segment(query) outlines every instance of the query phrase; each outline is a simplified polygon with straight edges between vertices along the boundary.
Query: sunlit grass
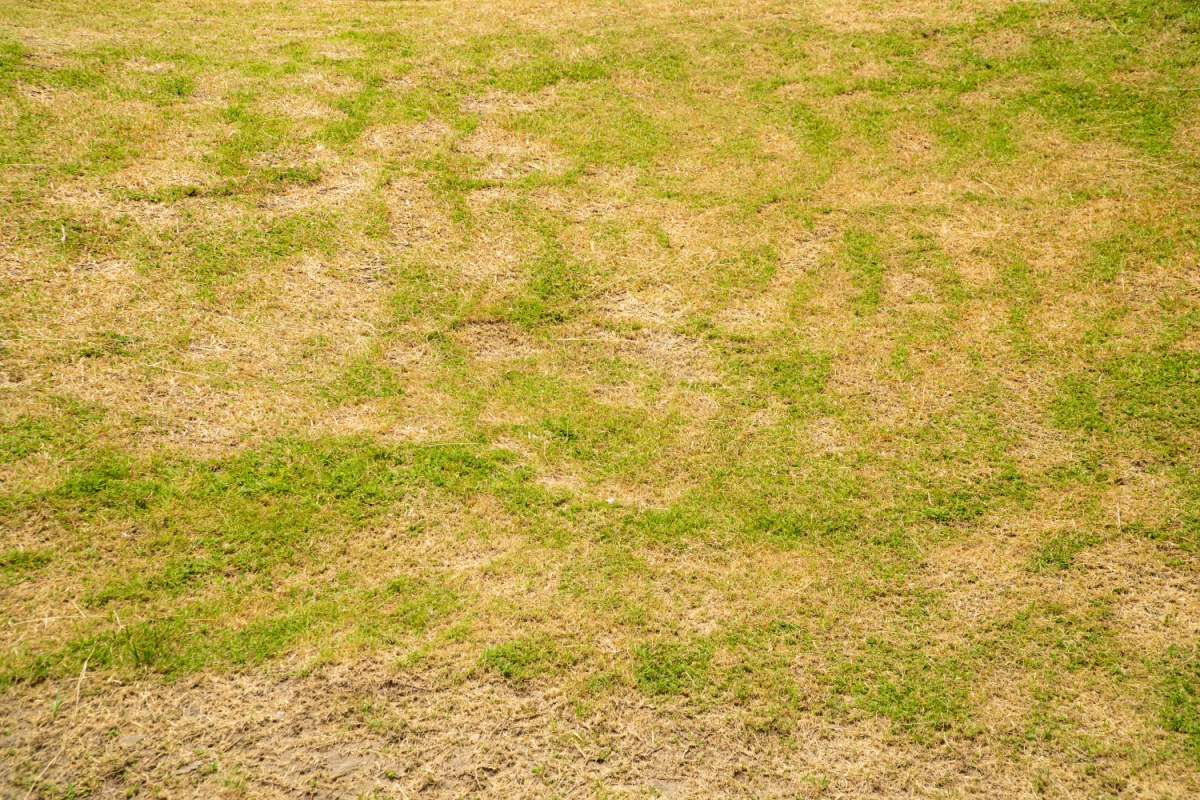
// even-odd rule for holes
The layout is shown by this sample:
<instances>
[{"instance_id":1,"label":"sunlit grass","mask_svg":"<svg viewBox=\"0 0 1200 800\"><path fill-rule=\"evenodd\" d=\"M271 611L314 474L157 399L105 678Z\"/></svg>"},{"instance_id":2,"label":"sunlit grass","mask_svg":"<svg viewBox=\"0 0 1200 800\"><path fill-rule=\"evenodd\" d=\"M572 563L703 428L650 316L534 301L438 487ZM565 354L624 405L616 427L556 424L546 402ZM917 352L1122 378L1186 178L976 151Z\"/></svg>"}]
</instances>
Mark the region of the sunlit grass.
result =
<instances>
[{"instance_id":1,"label":"sunlit grass","mask_svg":"<svg viewBox=\"0 0 1200 800\"><path fill-rule=\"evenodd\" d=\"M812 4L779 15L765 6L576 4L514 15L440 4L6 4L0 22L0 577L5 590L0 680L9 692L93 670L131 681L394 654L397 668L527 685L563 685L582 709L604 693L633 692L678 708L720 710L757 732L786 737L800 720L873 720L914 748L964 740L994 756L1072 764L1079 747L1106 751L1117 769L1192 775L1198 744L1195 647L1186 611L1150 628L1119 612L1131 596L1154 609L1160 584L1131 585L1119 559L1193 587L1200 540L1200 301L1197 297L1200 8L1185 0L989 4ZM1101 729L1079 703L1131 710L1137 730Z\"/></svg>"}]
</instances>

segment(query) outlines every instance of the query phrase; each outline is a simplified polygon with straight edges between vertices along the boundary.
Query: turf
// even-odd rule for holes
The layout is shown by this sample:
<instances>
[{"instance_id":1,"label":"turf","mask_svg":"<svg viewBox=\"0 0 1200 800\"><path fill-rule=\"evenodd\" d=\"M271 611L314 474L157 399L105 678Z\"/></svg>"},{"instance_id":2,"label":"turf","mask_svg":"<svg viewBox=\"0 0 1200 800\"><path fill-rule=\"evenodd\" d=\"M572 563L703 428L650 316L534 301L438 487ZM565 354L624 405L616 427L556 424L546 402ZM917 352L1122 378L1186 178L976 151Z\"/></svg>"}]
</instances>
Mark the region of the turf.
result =
<instances>
[{"instance_id":1,"label":"turf","mask_svg":"<svg viewBox=\"0 0 1200 800\"><path fill-rule=\"evenodd\" d=\"M1200 7L1188 0L687 2L260 2L256 0L0 3L0 684L3 793L15 796L534 796L1193 796L1200 791L1200 88ZM291 740L230 730L308 692ZM230 727L191 725L188 708ZM175 708L155 715L137 696Z\"/></svg>"}]
</instances>

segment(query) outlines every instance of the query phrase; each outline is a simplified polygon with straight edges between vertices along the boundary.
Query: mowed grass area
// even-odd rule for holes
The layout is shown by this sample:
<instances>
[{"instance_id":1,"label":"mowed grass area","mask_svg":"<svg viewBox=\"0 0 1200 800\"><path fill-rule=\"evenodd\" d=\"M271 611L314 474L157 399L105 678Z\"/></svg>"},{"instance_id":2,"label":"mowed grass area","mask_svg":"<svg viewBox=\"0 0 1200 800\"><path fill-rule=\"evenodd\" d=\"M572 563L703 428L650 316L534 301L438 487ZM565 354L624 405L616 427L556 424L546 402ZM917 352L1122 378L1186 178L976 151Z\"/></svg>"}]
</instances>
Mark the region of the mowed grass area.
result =
<instances>
[{"instance_id":1,"label":"mowed grass area","mask_svg":"<svg viewBox=\"0 0 1200 800\"><path fill-rule=\"evenodd\" d=\"M1200 5L1188 0L685 2L327 2L0 2L0 702L11 707L3 733L69 737L72 705L114 683L169 687L202 675L310 676L363 661L452 697L475 685L558 694L578 720L602 719L615 699L639 698L665 717L720 719L720 735L804 751L803 730L867 730L875 748L904 753L916 776L875 794L990 792L999 776L1037 796L1196 796L1200 782ZM116 787L171 793L207 770L142 786L127 775L14 744L5 752L7 791L58 797ZM866 757L844 752L803 781L804 792L867 791L839 763ZM254 773L224 767L222 792L257 796ZM537 771L514 796L568 791ZM362 723L378 733L378 709L366 705ZM598 778L596 797L621 794Z\"/></svg>"}]
</instances>

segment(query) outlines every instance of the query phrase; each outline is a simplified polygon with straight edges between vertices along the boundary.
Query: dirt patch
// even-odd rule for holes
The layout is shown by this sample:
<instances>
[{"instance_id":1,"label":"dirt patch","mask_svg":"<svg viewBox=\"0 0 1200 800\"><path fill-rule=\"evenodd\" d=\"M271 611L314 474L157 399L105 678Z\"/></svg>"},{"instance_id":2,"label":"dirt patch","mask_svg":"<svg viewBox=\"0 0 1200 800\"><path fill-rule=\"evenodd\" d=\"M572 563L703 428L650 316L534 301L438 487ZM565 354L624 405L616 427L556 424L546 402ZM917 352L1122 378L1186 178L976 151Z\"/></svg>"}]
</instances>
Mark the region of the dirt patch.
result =
<instances>
[{"instance_id":1,"label":"dirt patch","mask_svg":"<svg viewBox=\"0 0 1200 800\"><path fill-rule=\"evenodd\" d=\"M668 330L652 329L615 337L614 343L618 353L649 368L669 376L675 381L694 384L711 384L719 381L719 375L713 359L700 341Z\"/></svg>"},{"instance_id":2,"label":"dirt patch","mask_svg":"<svg viewBox=\"0 0 1200 800\"><path fill-rule=\"evenodd\" d=\"M470 136L456 145L457 150L485 161L486 165L478 175L482 180L503 181L523 176L532 172L550 172L561 169L566 163L547 144L527 136L522 136L492 123L483 123Z\"/></svg>"},{"instance_id":3,"label":"dirt patch","mask_svg":"<svg viewBox=\"0 0 1200 800\"><path fill-rule=\"evenodd\" d=\"M534 339L511 324L500 322L480 322L467 325L455 333L456 337L473 356L485 362L503 362L534 358L545 351Z\"/></svg>"},{"instance_id":4,"label":"dirt patch","mask_svg":"<svg viewBox=\"0 0 1200 800\"><path fill-rule=\"evenodd\" d=\"M1029 783L1022 765L990 759L980 762L967 746L951 746L933 751L882 743L886 737L875 723L834 725L811 718L788 739L729 727L722 712L681 713L668 702L660 708L637 693L620 692L594 701L584 710L559 688L540 686L522 688L474 678L452 688L431 676L399 672L386 661L331 667L304 679L255 674L190 679L177 684L94 685L87 679L10 694L4 713L6 758L0 778L12 789L36 778L42 784L88 786L96 796L155 787L163 797L248 793L260 797L345 797L372 793L414 797L544 797L602 788L610 796L715 797L719 796L816 797L828 791L884 797L923 797L925 785L936 782L946 789L1021 792ZM52 700L65 695L67 699L52 711Z\"/></svg>"}]
</instances>

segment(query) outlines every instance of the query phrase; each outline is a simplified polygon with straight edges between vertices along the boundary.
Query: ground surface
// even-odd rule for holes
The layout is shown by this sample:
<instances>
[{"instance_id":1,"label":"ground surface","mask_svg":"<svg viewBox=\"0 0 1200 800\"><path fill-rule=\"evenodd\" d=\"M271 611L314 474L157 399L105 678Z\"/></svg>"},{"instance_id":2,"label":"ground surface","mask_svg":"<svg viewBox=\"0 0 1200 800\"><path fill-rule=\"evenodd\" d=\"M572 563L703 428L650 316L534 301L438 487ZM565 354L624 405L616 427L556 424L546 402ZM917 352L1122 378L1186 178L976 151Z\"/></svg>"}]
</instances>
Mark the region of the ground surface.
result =
<instances>
[{"instance_id":1,"label":"ground surface","mask_svg":"<svg viewBox=\"0 0 1200 800\"><path fill-rule=\"evenodd\" d=\"M313 2L0 2L0 795L7 797L1198 797L1200 783L1200 6L1190 0L683 2Z\"/></svg>"}]
</instances>

